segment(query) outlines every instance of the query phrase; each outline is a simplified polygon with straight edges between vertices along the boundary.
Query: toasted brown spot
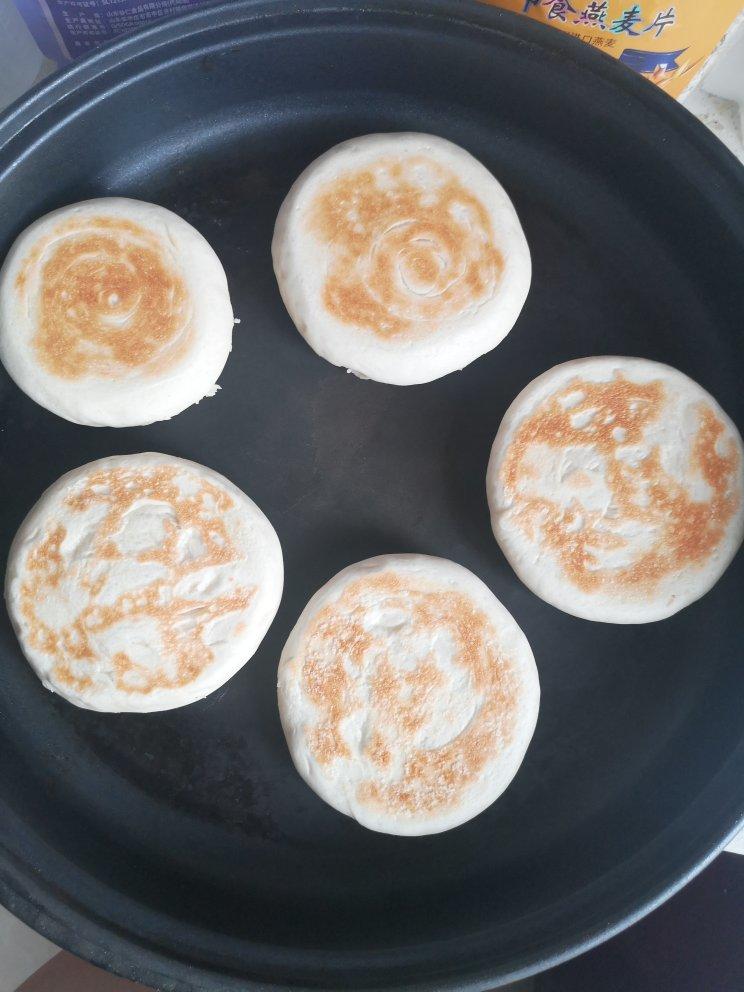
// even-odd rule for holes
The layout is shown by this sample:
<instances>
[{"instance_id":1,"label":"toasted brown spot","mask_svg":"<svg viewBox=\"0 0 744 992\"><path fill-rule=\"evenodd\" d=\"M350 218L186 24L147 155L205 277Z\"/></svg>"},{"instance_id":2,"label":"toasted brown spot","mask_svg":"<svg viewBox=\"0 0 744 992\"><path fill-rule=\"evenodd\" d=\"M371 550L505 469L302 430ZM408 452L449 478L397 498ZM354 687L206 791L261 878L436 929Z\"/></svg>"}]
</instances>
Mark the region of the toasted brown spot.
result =
<instances>
[{"instance_id":1,"label":"toasted brown spot","mask_svg":"<svg viewBox=\"0 0 744 992\"><path fill-rule=\"evenodd\" d=\"M497 635L486 615L463 593L440 590L390 571L350 582L339 599L322 610L308 628L302 647L302 688L317 709L317 722L306 729L310 750L321 765L352 758L351 742L345 739L342 721L363 707L367 737L362 753L374 768L387 770L397 756L403 771L391 782L370 775L358 787L358 800L403 815L430 814L456 804L513 736L517 706L517 686L512 663L497 647ZM455 647L455 664L466 670L470 691L478 699L471 721L444 746L426 749L417 744L417 734L437 718L437 706L448 691L447 680L433 652L410 665L407 657L391 657L388 642L365 629L365 616L370 601L378 608L405 614L409 639L440 634L450 637ZM367 701L359 694L366 685Z\"/></svg>"},{"instance_id":2,"label":"toasted brown spot","mask_svg":"<svg viewBox=\"0 0 744 992\"><path fill-rule=\"evenodd\" d=\"M560 562L567 578L585 593L615 588L647 594L666 576L705 563L721 543L730 520L739 507L740 495L735 486L740 457L731 438L723 452L718 451L725 427L710 407L702 402L697 407L699 425L693 441L690 464L703 478L712 492L708 499L694 500L684 486L664 470L658 445L636 464L617 456L622 447L641 444L647 427L662 416L665 398L664 384L659 380L640 385L617 373L609 382L590 382L577 378L548 398L520 424L505 455L500 474L505 493L512 501L511 514L529 540L546 545ZM612 529L600 513L580 507L565 508L548 496L530 496L528 482L535 477L535 468L524 463L529 452L536 444L557 448L588 446L603 458L604 480L611 493L616 515ZM651 527L655 536L654 543L626 567L602 567L601 552L626 548L628 541L616 530L619 524L631 520Z\"/></svg>"},{"instance_id":3,"label":"toasted brown spot","mask_svg":"<svg viewBox=\"0 0 744 992\"><path fill-rule=\"evenodd\" d=\"M193 682L213 660L215 654L205 639L209 627L218 618L247 611L255 594L255 589L237 587L228 595L188 598L175 595L176 584L189 574L211 566L228 564L240 557L225 524L224 513L234 504L231 496L216 485L201 478L195 494L182 495L177 482L180 469L166 465L138 470L125 468L105 469L93 473L65 499L67 508L80 513L97 504L105 508L87 559L66 565L61 551L66 529L53 526L29 552L26 561L27 577L21 585L20 608L30 645L55 657L52 678L81 692L91 687L96 670L111 664L117 689L146 696L156 689L178 688ZM166 569L166 576L136 590L119 595L112 604L101 604L100 596L109 578L108 572L95 576L84 569L133 557L122 553L115 540L131 507L145 498L170 505L178 526L167 520L164 538L158 547L139 553L133 560L143 563L156 562ZM134 662L124 650L116 653L110 661L99 656L96 649L96 637L124 620L147 619L155 623L164 662L153 669ZM51 591L69 580L87 593L87 601L76 617L63 628L52 630L38 615L38 606ZM178 547L178 535L190 527L198 536L202 547L197 557L184 557Z\"/></svg>"},{"instance_id":4,"label":"toasted brown spot","mask_svg":"<svg viewBox=\"0 0 744 992\"><path fill-rule=\"evenodd\" d=\"M175 364L191 346L191 302L185 284L167 256L162 241L144 227L124 218L100 216L84 218L68 217L31 249L16 277L15 285L35 323L34 348L40 364L51 374L71 380L90 375L114 378L135 370L147 374L158 374Z\"/></svg>"},{"instance_id":5,"label":"toasted brown spot","mask_svg":"<svg viewBox=\"0 0 744 992\"><path fill-rule=\"evenodd\" d=\"M430 332L469 309L481 306L495 294L503 269L503 258L496 246L490 218L482 203L461 183L452 171L422 155L401 162L387 157L365 168L343 174L327 184L316 196L309 210L309 228L328 253L328 272L323 291L324 306L338 321L366 329L386 339L424 329Z\"/></svg>"},{"instance_id":6,"label":"toasted brown spot","mask_svg":"<svg viewBox=\"0 0 744 992\"><path fill-rule=\"evenodd\" d=\"M373 763L383 769L389 767L391 760L391 754L390 750L386 745L383 736L378 732L374 732L367 744L365 749L365 753Z\"/></svg>"},{"instance_id":7,"label":"toasted brown spot","mask_svg":"<svg viewBox=\"0 0 744 992\"><path fill-rule=\"evenodd\" d=\"M61 525L57 525L50 530L46 537L29 552L27 563L27 567L31 573L41 573L45 575L48 585L54 588L58 585L63 572L61 546L66 536L66 529Z\"/></svg>"},{"instance_id":8,"label":"toasted brown spot","mask_svg":"<svg viewBox=\"0 0 744 992\"><path fill-rule=\"evenodd\" d=\"M56 674L59 681L65 684L72 685L74 684L79 691L83 691L92 687L93 681L90 676L82 676L74 674L69 664L63 662L56 668Z\"/></svg>"}]
</instances>

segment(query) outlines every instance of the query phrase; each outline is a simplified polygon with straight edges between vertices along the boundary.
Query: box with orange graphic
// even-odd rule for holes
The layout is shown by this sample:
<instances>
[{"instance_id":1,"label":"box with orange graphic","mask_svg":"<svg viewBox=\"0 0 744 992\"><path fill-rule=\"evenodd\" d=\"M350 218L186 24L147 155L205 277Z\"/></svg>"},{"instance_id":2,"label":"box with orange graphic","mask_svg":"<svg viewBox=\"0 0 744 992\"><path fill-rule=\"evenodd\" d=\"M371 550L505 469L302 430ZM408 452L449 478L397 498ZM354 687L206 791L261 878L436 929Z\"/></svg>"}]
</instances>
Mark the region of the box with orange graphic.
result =
<instances>
[{"instance_id":1,"label":"box with orange graphic","mask_svg":"<svg viewBox=\"0 0 744 992\"><path fill-rule=\"evenodd\" d=\"M674 3L661 3L657 0L641 0L631 3L626 0L485 0L495 5L518 12L569 33L617 59L656 83L674 97L682 95L713 52L744 7L742 0L678 0Z\"/></svg>"}]
</instances>

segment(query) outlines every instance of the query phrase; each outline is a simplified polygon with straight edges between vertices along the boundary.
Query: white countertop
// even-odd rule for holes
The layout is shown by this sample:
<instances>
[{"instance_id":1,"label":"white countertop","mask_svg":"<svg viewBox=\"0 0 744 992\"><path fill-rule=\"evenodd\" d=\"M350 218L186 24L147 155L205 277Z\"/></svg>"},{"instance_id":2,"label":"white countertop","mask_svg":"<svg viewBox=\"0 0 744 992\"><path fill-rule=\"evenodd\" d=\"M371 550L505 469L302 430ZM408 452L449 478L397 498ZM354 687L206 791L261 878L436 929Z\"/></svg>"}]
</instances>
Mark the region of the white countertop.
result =
<instances>
[{"instance_id":1,"label":"white countertop","mask_svg":"<svg viewBox=\"0 0 744 992\"><path fill-rule=\"evenodd\" d=\"M58 952L58 948L11 915L7 910L0 906L0 992L14 992L21 983L54 956Z\"/></svg>"}]
</instances>

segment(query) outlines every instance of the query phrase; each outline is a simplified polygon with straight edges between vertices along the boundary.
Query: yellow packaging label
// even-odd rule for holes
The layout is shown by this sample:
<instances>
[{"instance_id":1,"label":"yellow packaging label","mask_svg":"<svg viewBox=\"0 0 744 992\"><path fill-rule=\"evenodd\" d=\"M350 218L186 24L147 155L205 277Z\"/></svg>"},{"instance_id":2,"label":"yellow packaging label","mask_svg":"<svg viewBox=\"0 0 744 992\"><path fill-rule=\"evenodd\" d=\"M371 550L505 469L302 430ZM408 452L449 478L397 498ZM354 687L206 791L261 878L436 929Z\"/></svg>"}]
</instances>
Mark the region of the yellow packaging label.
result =
<instances>
[{"instance_id":1,"label":"yellow packaging label","mask_svg":"<svg viewBox=\"0 0 744 992\"><path fill-rule=\"evenodd\" d=\"M711 54L744 6L741 0L677 0L672 4L651 0L638 0L634 4L623 0L485 0L494 5L520 13L558 28L618 59L677 97L683 92Z\"/></svg>"}]
</instances>

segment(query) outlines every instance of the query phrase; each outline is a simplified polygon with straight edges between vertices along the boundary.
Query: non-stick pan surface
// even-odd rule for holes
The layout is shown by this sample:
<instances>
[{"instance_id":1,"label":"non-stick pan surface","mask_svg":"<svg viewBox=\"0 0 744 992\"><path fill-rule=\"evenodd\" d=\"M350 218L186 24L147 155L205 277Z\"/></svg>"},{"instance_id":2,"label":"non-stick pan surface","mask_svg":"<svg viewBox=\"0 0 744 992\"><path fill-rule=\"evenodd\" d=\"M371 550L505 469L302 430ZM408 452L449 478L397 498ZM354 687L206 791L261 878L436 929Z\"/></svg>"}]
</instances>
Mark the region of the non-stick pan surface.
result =
<instances>
[{"instance_id":1,"label":"non-stick pan surface","mask_svg":"<svg viewBox=\"0 0 744 992\"><path fill-rule=\"evenodd\" d=\"M484 989L584 949L636 918L681 885L726 841L744 812L743 556L705 599L665 622L626 628L582 621L543 604L518 582L491 537L483 483L490 444L508 403L531 378L557 362L598 352L637 355L670 363L699 380L744 427L744 181L732 156L672 100L603 55L526 20L471 3L378 0L363 7L341 1L260 3L243 0L173 21L115 44L51 80L0 122L0 252L37 215L76 200L115 193L155 201L180 213L210 239L226 267L239 324L219 394L166 423L126 430L79 428L46 412L0 377L0 546L4 555L23 516L47 485L68 469L107 454L156 450L198 460L224 473L259 503L278 530L286 556L286 589L280 612L258 654L222 689L201 703L158 715L103 715L76 709L44 690L23 660L4 614L0 627L0 896L13 911L61 945L123 974L166 989L333 988ZM277 715L274 680L281 647L308 596L341 567L364 557L398 550L454 558L481 576L527 631L539 668L544 696L536 735L518 777L500 801L470 824L441 835L409 840L370 833L318 801L293 771ZM519 323L501 346L465 370L428 385L400 388L361 381L317 358L290 324L273 279L269 249L274 216L294 177L320 152L353 134L404 129L433 132L466 147L500 178L515 201L533 253L534 285Z\"/></svg>"}]
</instances>

